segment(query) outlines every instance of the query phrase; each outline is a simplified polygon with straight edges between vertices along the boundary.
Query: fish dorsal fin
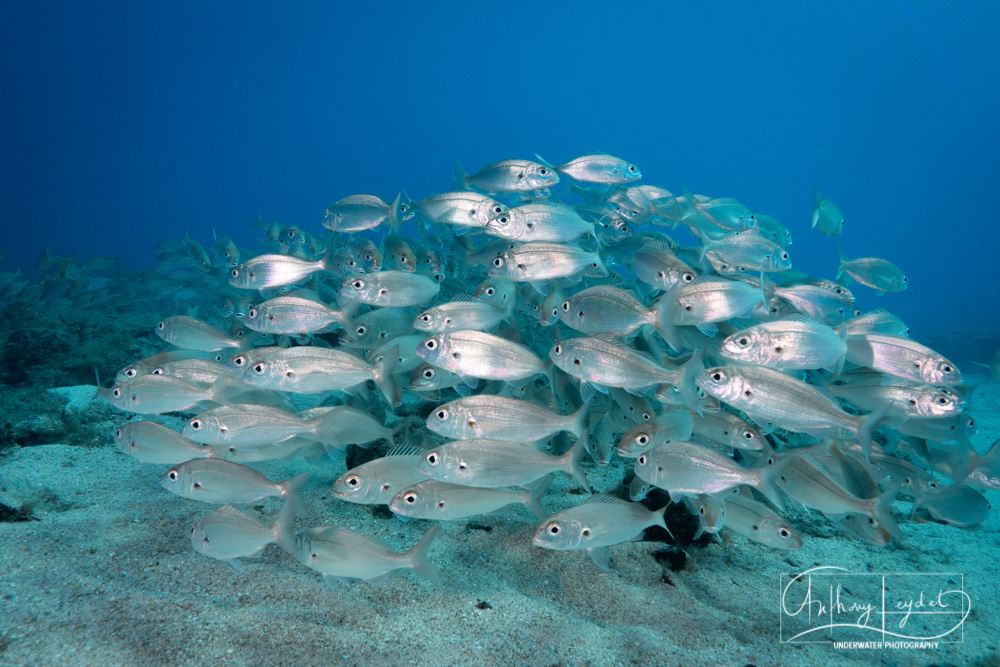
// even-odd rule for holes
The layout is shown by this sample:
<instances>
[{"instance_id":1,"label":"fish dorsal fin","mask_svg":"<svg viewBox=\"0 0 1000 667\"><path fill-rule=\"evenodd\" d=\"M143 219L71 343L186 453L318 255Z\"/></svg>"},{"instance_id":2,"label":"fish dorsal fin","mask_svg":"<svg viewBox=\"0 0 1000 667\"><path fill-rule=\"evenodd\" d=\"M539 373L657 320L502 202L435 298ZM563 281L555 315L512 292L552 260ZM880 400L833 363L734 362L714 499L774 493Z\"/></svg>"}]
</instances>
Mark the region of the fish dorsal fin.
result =
<instances>
[{"instance_id":1,"label":"fish dorsal fin","mask_svg":"<svg viewBox=\"0 0 1000 667\"><path fill-rule=\"evenodd\" d=\"M582 505L595 504L624 505L631 505L632 503L619 497L606 493L592 494Z\"/></svg>"},{"instance_id":2,"label":"fish dorsal fin","mask_svg":"<svg viewBox=\"0 0 1000 667\"><path fill-rule=\"evenodd\" d=\"M390 449L382 458L394 456L410 456L423 454L425 450L415 445L401 444Z\"/></svg>"},{"instance_id":3,"label":"fish dorsal fin","mask_svg":"<svg viewBox=\"0 0 1000 667\"><path fill-rule=\"evenodd\" d=\"M231 504L227 504L214 512L214 514L235 518L242 518L240 519L253 518L246 513L238 509Z\"/></svg>"},{"instance_id":4,"label":"fish dorsal fin","mask_svg":"<svg viewBox=\"0 0 1000 667\"><path fill-rule=\"evenodd\" d=\"M658 239L643 244L639 251L651 250L654 251L668 252L669 254L674 255L675 247L670 245L666 240Z\"/></svg>"},{"instance_id":5,"label":"fish dorsal fin","mask_svg":"<svg viewBox=\"0 0 1000 667\"><path fill-rule=\"evenodd\" d=\"M630 351L635 352L635 350L626 344L622 338L618 334L605 333L592 336L596 339L613 346L629 350Z\"/></svg>"},{"instance_id":6,"label":"fish dorsal fin","mask_svg":"<svg viewBox=\"0 0 1000 667\"><path fill-rule=\"evenodd\" d=\"M474 295L466 293L462 293L454 296L450 299L449 303L463 302L476 303L493 303Z\"/></svg>"}]
</instances>

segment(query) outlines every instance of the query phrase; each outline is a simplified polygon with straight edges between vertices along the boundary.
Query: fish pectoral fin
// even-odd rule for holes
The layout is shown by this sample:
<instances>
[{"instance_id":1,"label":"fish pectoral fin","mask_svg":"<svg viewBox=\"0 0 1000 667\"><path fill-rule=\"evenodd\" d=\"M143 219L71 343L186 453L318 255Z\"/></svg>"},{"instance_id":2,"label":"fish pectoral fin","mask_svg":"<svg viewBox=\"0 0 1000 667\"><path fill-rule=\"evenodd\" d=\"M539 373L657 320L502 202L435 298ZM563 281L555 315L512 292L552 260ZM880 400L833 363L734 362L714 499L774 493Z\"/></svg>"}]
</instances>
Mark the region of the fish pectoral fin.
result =
<instances>
[{"instance_id":1,"label":"fish pectoral fin","mask_svg":"<svg viewBox=\"0 0 1000 667\"><path fill-rule=\"evenodd\" d=\"M602 570L607 570L609 566L609 555L606 547L596 547L594 548L587 549L587 551L595 565Z\"/></svg>"},{"instance_id":2,"label":"fish pectoral fin","mask_svg":"<svg viewBox=\"0 0 1000 667\"><path fill-rule=\"evenodd\" d=\"M350 584L346 578L337 576L330 574L324 574L323 577L324 580L330 588L337 589L337 582L345 587L350 588Z\"/></svg>"},{"instance_id":3,"label":"fish pectoral fin","mask_svg":"<svg viewBox=\"0 0 1000 667\"><path fill-rule=\"evenodd\" d=\"M228 563L235 569L242 574L245 571L243 565L236 559L230 559L226 561Z\"/></svg>"}]
</instances>

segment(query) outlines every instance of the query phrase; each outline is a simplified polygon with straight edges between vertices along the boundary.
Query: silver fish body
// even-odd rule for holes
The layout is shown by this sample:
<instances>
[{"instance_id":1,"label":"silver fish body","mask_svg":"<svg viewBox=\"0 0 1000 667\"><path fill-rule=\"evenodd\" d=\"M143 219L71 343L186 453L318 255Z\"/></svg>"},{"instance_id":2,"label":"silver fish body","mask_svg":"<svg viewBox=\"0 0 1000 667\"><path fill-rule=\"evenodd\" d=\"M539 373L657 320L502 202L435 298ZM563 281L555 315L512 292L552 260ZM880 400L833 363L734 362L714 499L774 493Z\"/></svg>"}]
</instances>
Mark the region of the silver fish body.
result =
<instances>
[{"instance_id":1,"label":"silver fish body","mask_svg":"<svg viewBox=\"0 0 1000 667\"><path fill-rule=\"evenodd\" d=\"M583 274L588 275L602 276L607 274L607 269L597 252L586 251L576 246L552 243L528 243L502 252L493 259L488 270L489 276L520 282L541 282Z\"/></svg>"},{"instance_id":2,"label":"silver fish body","mask_svg":"<svg viewBox=\"0 0 1000 667\"><path fill-rule=\"evenodd\" d=\"M346 278L341 286L340 295L345 299L358 301L365 304L386 307L403 307L419 305L428 302L438 294L441 286L431 278L422 274L399 271L381 271L376 273Z\"/></svg>"},{"instance_id":3,"label":"silver fish body","mask_svg":"<svg viewBox=\"0 0 1000 667\"><path fill-rule=\"evenodd\" d=\"M581 156L555 168L558 172L569 176L578 182L608 184L622 184L632 182L641 179L641 171L633 164L612 155L598 153Z\"/></svg>"},{"instance_id":4,"label":"silver fish body","mask_svg":"<svg viewBox=\"0 0 1000 667\"><path fill-rule=\"evenodd\" d=\"M436 366L463 376L510 381L524 379L539 374L549 374L549 364L541 359L526 347L496 336L477 331L466 330L444 333L428 338L417 349L417 354L426 361Z\"/></svg>"},{"instance_id":5,"label":"silver fish body","mask_svg":"<svg viewBox=\"0 0 1000 667\"><path fill-rule=\"evenodd\" d=\"M528 192L552 187L559 182L559 177L554 168L527 160L511 159L492 163L484 167L474 174L467 174L459 162L455 161L456 185L461 188L472 186L487 192L505 193L510 192Z\"/></svg>"},{"instance_id":6,"label":"silver fish body","mask_svg":"<svg viewBox=\"0 0 1000 667\"><path fill-rule=\"evenodd\" d=\"M661 445L671 442L688 441L693 433L693 423L692 414L684 410L671 410L649 421L638 424L625 433L618 445L618 454L625 458L638 458L641 454Z\"/></svg>"},{"instance_id":7,"label":"silver fish body","mask_svg":"<svg viewBox=\"0 0 1000 667\"><path fill-rule=\"evenodd\" d=\"M283 482L273 482L258 472L241 464L213 459L195 459L172 467L161 479L161 486L179 496L215 504L244 503L255 503L265 498L276 496L292 502L299 509L304 505L298 490L310 479L310 473L305 473Z\"/></svg>"},{"instance_id":8,"label":"silver fish body","mask_svg":"<svg viewBox=\"0 0 1000 667\"><path fill-rule=\"evenodd\" d=\"M961 374L955 365L935 351L908 338L904 337L879 334L863 334L847 338L847 358L850 362L897 377L935 385L955 386L962 383Z\"/></svg>"},{"instance_id":9,"label":"silver fish body","mask_svg":"<svg viewBox=\"0 0 1000 667\"><path fill-rule=\"evenodd\" d=\"M537 500L548 490L549 483L545 480L534 489L518 491L503 489L468 487L432 479L417 483L399 492L389 503L389 509L397 515L413 518L447 521L454 521L485 514L495 513L512 504L524 504L538 519L544 519L547 513Z\"/></svg>"},{"instance_id":10,"label":"silver fish body","mask_svg":"<svg viewBox=\"0 0 1000 667\"><path fill-rule=\"evenodd\" d=\"M354 578L375 584L397 569L411 569L436 582L440 582L442 578L439 569L431 563L427 556L430 545L439 530L439 526L435 526L426 532L417 545L408 551L399 554L381 538L359 534L346 528L330 527L316 527L296 537L295 555L302 564L322 574L327 584L332 587L338 581L347 585L347 579Z\"/></svg>"},{"instance_id":11,"label":"silver fish body","mask_svg":"<svg viewBox=\"0 0 1000 667\"><path fill-rule=\"evenodd\" d=\"M847 345L844 336L827 326L801 318L797 318L758 324L728 336L722 343L719 352L722 356L742 363L756 364L784 370L819 369L834 366L842 361L847 351Z\"/></svg>"},{"instance_id":12,"label":"silver fish body","mask_svg":"<svg viewBox=\"0 0 1000 667\"><path fill-rule=\"evenodd\" d=\"M436 332L444 332L460 330L478 330L483 331L493 329L508 316L507 310L492 303L475 297L464 299L456 300L430 308L417 316L413 323L413 327L419 331Z\"/></svg>"},{"instance_id":13,"label":"silver fish body","mask_svg":"<svg viewBox=\"0 0 1000 667\"><path fill-rule=\"evenodd\" d=\"M332 490L335 495L345 501L360 504L388 504L398 492L413 485L428 479L427 475L419 470L418 466L425 452L417 447L401 446L391 450L384 456L367 462L350 470L342 475L334 482Z\"/></svg>"},{"instance_id":14,"label":"silver fish body","mask_svg":"<svg viewBox=\"0 0 1000 667\"><path fill-rule=\"evenodd\" d=\"M594 233L594 225L581 217L573 208L559 204L533 203L518 206L493 216L485 226L486 233L502 238L523 242L570 242L582 236Z\"/></svg>"},{"instance_id":15,"label":"silver fish body","mask_svg":"<svg viewBox=\"0 0 1000 667\"><path fill-rule=\"evenodd\" d=\"M267 254L254 257L233 268L229 274L229 284L236 288L256 290L292 284L301 282L316 272L326 270L327 266L325 261L307 261L288 255Z\"/></svg>"},{"instance_id":16,"label":"silver fish body","mask_svg":"<svg viewBox=\"0 0 1000 667\"><path fill-rule=\"evenodd\" d=\"M396 230L408 217L412 217L407 204L401 201L399 194L391 204L374 195L353 195L340 200L326 209L322 225L333 232L352 233L373 229L388 221Z\"/></svg>"},{"instance_id":17,"label":"silver fish body","mask_svg":"<svg viewBox=\"0 0 1000 667\"><path fill-rule=\"evenodd\" d=\"M115 430L114 439L117 449L143 463L172 465L196 458L206 458L211 456L211 449L187 439L172 429L156 422L148 421L128 422Z\"/></svg>"},{"instance_id":18,"label":"silver fish body","mask_svg":"<svg viewBox=\"0 0 1000 667\"><path fill-rule=\"evenodd\" d=\"M242 341L232 337L217 328L199 320L186 316L173 316L160 321L156 326L156 334L165 341L183 349L208 352L230 348L241 348Z\"/></svg>"},{"instance_id":19,"label":"silver fish body","mask_svg":"<svg viewBox=\"0 0 1000 667\"><path fill-rule=\"evenodd\" d=\"M286 501L274 522L269 526L263 524L254 517L239 510L231 505L227 505L201 518L191 531L190 540L195 550L211 558L228 562L239 571L243 571L243 567L236 559L242 557L252 557L259 556L269 543L276 543L291 554L294 550L294 537L291 531L294 518L294 504Z\"/></svg>"},{"instance_id":20,"label":"silver fish body","mask_svg":"<svg viewBox=\"0 0 1000 667\"><path fill-rule=\"evenodd\" d=\"M343 324L345 320L343 311L335 310L324 304L314 300L295 296L283 296L267 300L251 308L248 312L245 323L248 328L263 333L296 335L321 331L334 324Z\"/></svg>"},{"instance_id":21,"label":"silver fish body","mask_svg":"<svg viewBox=\"0 0 1000 667\"><path fill-rule=\"evenodd\" d=\"M507 206L488 196L469 191L459 191L432 195L420 201L412 202L413 210L428 220L438 223L452 225L458 228L480 229L485 227L491 218L507 210Z\"/></svg>"},{"instance_id":22,"label":"silver fish body","mask_svg":"<svg viewBox=\"0 0 1000 667\"><path fill-rule=\"evenodd\" d=\"M582 406L575 414L563 416L524 400L484 394L457 399L440 406L431 411L426 420L427 428L445 437L457 440L488 439L516 442L544 441L560 431L567 431L579 439L586 427L587 405Z\"/></svg>"}]
</instances>

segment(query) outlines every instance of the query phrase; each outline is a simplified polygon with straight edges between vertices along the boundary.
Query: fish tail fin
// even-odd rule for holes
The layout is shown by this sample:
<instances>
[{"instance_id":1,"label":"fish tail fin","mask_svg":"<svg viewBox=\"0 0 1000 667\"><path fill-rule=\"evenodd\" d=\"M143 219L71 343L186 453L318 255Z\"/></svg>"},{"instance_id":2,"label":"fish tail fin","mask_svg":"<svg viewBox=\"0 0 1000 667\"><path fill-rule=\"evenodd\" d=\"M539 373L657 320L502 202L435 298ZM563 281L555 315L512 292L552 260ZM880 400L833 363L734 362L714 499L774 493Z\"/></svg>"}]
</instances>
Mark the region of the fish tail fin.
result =
<instances>
[{"instance_id":1,"label":"fish tail fin","mask_svg":"<svg viewBox=\"0 0 1000 667\"><path fill-rule=\"evenodd\" d=\"M650 306L654 311L654 328L675 351L680 351L684 348L674 321L680 287L684 283L678 282Z\"/></svg>"},{"instance_id":2,"label":"fish tail fin","mask_svg":"<svg viewBox=\"0 0 1000 667\"><path fill-rule=\"evenodd\" d=\"M764 468L758 483L754 486L770 502L780 511L784 511L785 506L780 493L774 482L794 460L793 456L788 456L779 460L772 456L765 459L762 465Z\"/></svg>"},{"instance_id":3,"label":"fish tail fin","mask_svg":"<svg viewBox=\"0 0 1000 667\"><path fill-rule=\"evenodd\" d=\"M294 511L298 515L305 514L306 509L304 500L299 490L307 483L311 476L311 473L304 473L285 481L281 484L282 490L287 502L292 502Z\"/></svg>"},{"instance_id":4,"label":"fish tail fin","mask_svg":"<svg viewBox=\"0 0 1000 667\"><path fill-rule=\"evenodd\" d=\"M527 495L525 504L532 513L540 520L544 520L548 514L540 502L540 498L547 492L554 478L555 474L549 474L532 490Z\"/></svg>"},{"instance_id":5,"label":"fish tail fin","mask_svg":"<svg viewBox=\"0 0 1000 667\"><path fill-rule=\"evenodd\" d=\"M454 183L455 190L464 190L466 187L468 177L468 173L457 158L456 158L453 165Z\"/></svg>"},{"instance_id":6,"label":"fish tail fin","mask_svg":"<svg viewBox=\"0 0 1000 667\"><path fill-rule=\"evenodd\" d=\"M540 164L553 169L556 169L556 167L547 161L538 154L536 152L535 156Z\"/></svg>"},{"instance_id":7,"label":"fish tail fin","mask_svg":"<svg viewBox=\"0 0 1000 667\"><path fill-rule=\"evenodd\" d=\"M578 410L569 416L570 427L567 430L577 438L582 437L583 433L587 430L587 418L590 406L589 402L584 402Z\"/></svg>"},{"instance_id":8,"label":"fish tail fin","mask_svg":"<svg viewBox=\"0 0 1000 667\"><path fill-rule=\"evenodd\" d=\"M839 260L837 272L834 279L835 281L839 282L841 278L844 274L844 265L848 260L843 251L843 246L842 241L838 243L839 256Z\"/></svg>"},{"instance_id":9,"label":"fish tail fin","mask_svg":"<svg viewBox=\"0 0 1000 667\"><path fill-rule=\"evenodd\" d=\"M401 398L393 373L399 360L399 356L398 345L395 345L387 351L380 360L373 365L373 378L376 385L381 391L390 405L394 406L399 405Z\"/></svg>"},{"instance_id":10,"label":"fish tail fin","mask_svg":"<svg viewBox=\"0 0 1000 667\"><path fill-rule=\"evenodd\" d=\"M871 456L872 432L879 422L884 418L891 408L893 403L884 406L879 410L867 414L861 417L857 422L856 437L863 449L867 462L871 463Z\"/></svg>"},{"instance_id":11,"label":"fish tail fin","mask_svg":"<svg viewBox=\"0 0 1000 667\"><path fill-rule=\"evenodd\" d=\"M687 186L683 184L679 184L680 192L684 199L684 204L677 203L680 208L680 214L678 217L678 222L680 222L697 212L695 206L696 201L693 194Z\"/></svg>"},{"instance_id":12,"label":"fish tail fin","mask_svg":"<svg viewBox=\"0 0 1000 667\"><path fill-rule=\"evenodd\" d=\"M880 525L884 529L897 540L903 540L903 535L896 521L891 514L891 505L895 500L902 483L898 481L892 485L879 497L874 509L874 518Z\"/></svg>"},{"instance_id":13,"label":"fish tail fin","mask_svg":"<svg viewBox=\"0 0 1000 667\"><path fill-rule=\"evenodd\" d=\"M402 221L400 215L400 207L402 199L402 192L399 192L390 205L390 213L389 217L390 225L394 235L400 235L402 225Z\"/></svg>"},{"instance_id":14,"label":"fish tail fin","mask_svg":"<svg viewBox=\"0 0 1000 667\"><path fill-rule=\"evenodd\" d=\"M818 209L822 202L822 196L819 182L818 184L817 182L814 187L812 192L814 207ZM812 226L815 227L817 219L815 216L813 220Z\"/></svg>"},{"instance_id":15,"label":"fish tail fin","mask_svg":"<svg viewBox=\"0 0 1000 667\"><path fill-rule=\"evenodd\" d=\"M668 501L661 509L654 511L655 525L662 527L668 534L671 538L675 538L666 523L665 515L667 510L672 503Z\"/></svg>"},{"instance_id":16,"label":"fish tail fin","mask_svg":"<svg viewBox=\"0 0 1000 667\"><path fill-rule=\"evenodd\" d=\"M415 546L404 554L409 557L410 562L409 567L415 571L437 583L441 583L443 578L439 569L428 559L428 551L430 546L440 529L440 524L437 524L427 531Z\"/></svg>"},{"instance_id":17,"label":"fish tail fin","mask_svg":"<svg viewBox=\"0 0 1000 667\"><path fill-rule=\"evenodd\" d=\"M290 554L295 555L295 538L293 530L296 516L296 507L294 503L287 499L283 504L274 522L271 526L271 530L273 535L273 541L278 544L281 548Z\"/></svg>"},{"instance_id":18,"label":"fish tail fin","mask_svg":"<svg viewBox=\"0 0 1000 667\"><path fill-rule=\"evenodd\" d=\"M703 416L701 408L698 402L698 393L695 380L699 373L705 368L704 359L704 348L697 349L688 361L684 362L680 368L679 388L686 405L691 411Z\"/></svg>"},{"instance_id":19,"label":"fish tail fin","mask_svg":"<svg viewBox=\"0 0 1000 667\"><path fill-rule=\"evenodd\" d=\"M564 465L563 470L579 482L589 494L593 491L583 471L582 464L586 456L586 453L589 442L589 432L585 429L582 435L578 438L575 444L561 457L561 461Z\"/></svg>"}]
</instances>

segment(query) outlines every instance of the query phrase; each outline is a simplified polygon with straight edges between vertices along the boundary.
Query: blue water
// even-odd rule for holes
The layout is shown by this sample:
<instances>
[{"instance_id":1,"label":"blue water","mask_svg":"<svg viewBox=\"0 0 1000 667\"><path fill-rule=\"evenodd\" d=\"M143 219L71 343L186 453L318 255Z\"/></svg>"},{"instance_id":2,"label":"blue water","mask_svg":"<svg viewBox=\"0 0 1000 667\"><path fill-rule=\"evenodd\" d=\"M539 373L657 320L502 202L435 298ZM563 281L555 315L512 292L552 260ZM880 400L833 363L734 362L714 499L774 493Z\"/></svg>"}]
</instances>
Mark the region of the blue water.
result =
<instances>
[{"instance_id":1,"label":"blue water","mask_svg":"<svg viewBox=\"0 0 1000 667\"><path fill-rule=\"evenodd\" d=\"M271 3L6 3L0 13L2 242L0 272L30 267L46 243L58 254L119 256L128 267L152 266L154 241L189 233L208 245L214 229L251 248L256 213L319 233L324 206L360 191L392 198L401 188L415 198L450 188L453 157L473 170L496 159L540 155L555 162L598 149L639 164L647 182L740 199L757 212L773 214L793 231L795 269L833 277L838 243L808 228L812 185L818 181L846 215L843 239L848 255L881 255L900 265L910 276L908 292L879 298L859 287L861 307L886 306L904 318L918 335L965 326L998 326L995 262L998 235L993 203L998 173L997 77L1000 52L994 33L1000 14L997 3L901 2L891 3L630 3L623 11L602 3L435 3L433 11L417 3L309 3L278 9Z\"/></svg>"}]
</instances>

